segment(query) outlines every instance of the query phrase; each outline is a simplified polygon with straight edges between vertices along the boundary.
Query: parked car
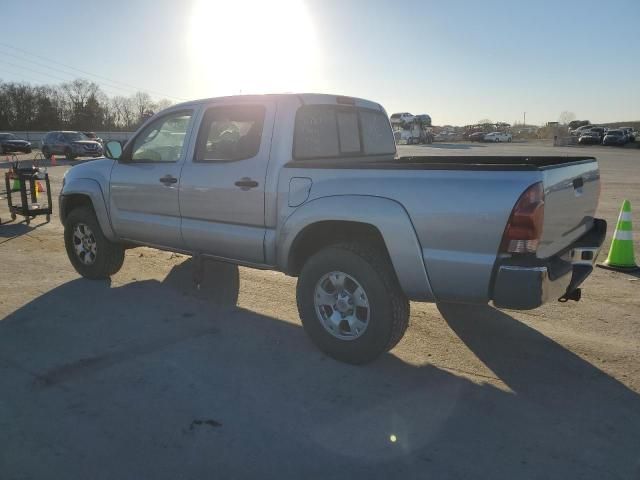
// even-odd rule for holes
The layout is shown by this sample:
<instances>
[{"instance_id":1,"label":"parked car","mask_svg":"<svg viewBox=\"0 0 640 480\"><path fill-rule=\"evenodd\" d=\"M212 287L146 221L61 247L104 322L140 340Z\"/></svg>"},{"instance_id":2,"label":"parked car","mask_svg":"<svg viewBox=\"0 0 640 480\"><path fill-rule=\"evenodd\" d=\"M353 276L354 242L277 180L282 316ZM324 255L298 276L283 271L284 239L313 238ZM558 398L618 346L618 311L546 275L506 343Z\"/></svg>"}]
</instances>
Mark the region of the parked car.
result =
<instances>
[{"instance_id":1,"label":"parked car","mask_svg":"<svg viewBox=\"0 0 640 480\"><path fill-rule=\"evenodd\" d=\"M497 132L492 132L485 135L483 140L486 142L512 142L512 134L510 133L501 132L495 131Z\"/></svg>"},{"instance_id":2,"label":"parked car","mask_svg":"<svg viewBox=\"0 0 640 480\"><path fill-rule=\"evenodd\" d=\"M429 127L432 125L432 121L431 117L427 114L419 114L421 115L417 115L414 117L414 121L418 122L423 127Z\"/></svg>"},{"instance_id":3,"label":"parked car","mask_svg":"<svg viewBox=\"0 0 640 480\"><path fill-rule=\"evenodd\" d=\"M415 120L415 116L407 112L403 112L405 113L395 113L391 115L390 119L390 123L394 124L399 123L409 123L414 121Z\"/></svg>"},{"instance_id":4,"label":"parked car","mask_svg":"<svg viewBox=\"0 0 640 480\"><path fill-rule=\"evenodd\" d=\"M19 139L17 136L11 133L0 133L0 152L3 154L14 152L31 153L32 149L31 143L28 141Z\"/></svg>"},{"instance_id":5,"label":"parked car","mask_svg":"<svg viewBox=\"0 0 640 480\"><path fill-rule=\"evenodd\" d=\"M96 133L94 132L81 132L90 140L96 141L102 145L103 145L103 141L102 138L98 137Z\"/></svg>"},{"instance_id":6,"label":"parked car","mask_svg":"<svg viewBox=\"0 0 640 480\"><path fill-rule=\"evenodd\" d=\"M409 301L485 304L517 309L530 309L557 298L579 300L579 285L590 274L606 233L606 222L595 218L600 188L599 164L591 157L412 156L398 158L387 114L378 103L340 96L311 94L235 96L194 101L170 107L146 121L122 150L119 142L106 143L107 158L78 165L66 172L59 200L66 250L72 265L82 276L94 279L107 278L121 269L127 245L146 245L195 255L197 281L202 260L208 257L257 268L277 270L297 278L297 306L305 330L320 349L337 359L352 363L366 363L395 346L405 333L409 318Z\"/></svg>"},{"instance_id":7,"label":"parked car","mask_svg":"<svg viewBox=\"0 0 640 480\"><path fill-rule=\"evenodd\" d=\"M589 125L584 125L571 130L569 130L570 135L579 137L579 136L588 131L592 128L592 124L587 124Z\"/></svg>"},{"instance_id":8,"label":"parked car","mask_svg":"<svg viewBox=\"0 0 640 480\"><path fill-rule=\"evenodd\" d=\"M634 142L635 140L635 133L633 129L633 127L620 127L620 131L621 129L627 136L629 142Z\"/></svg>"},{"instance_id":9,"label":"parked car","mask_svg":"<svg viewBox=\"0 0 640 480\"><path fill-rule=\"evenodd\" d=\"M628 137L624 131L620 129L612 129L608 130L602 141L603 145L623 145L628 143Z\"/></svg>"},{"instance_id":10,"label":"parked car","mask_svg":"<svg viewBox=\"0 0 640 480\"><path fill-rule=\"evenodd\" d=\"M602 142L602 138L598 132L590 131L584 133L579 137L578 142L580 144L599 144Z\"/></svg>"},{"instance_id":11,"label":"parked car","mask_svg":"<svg viewBox=\"0 0 640 480\"><path fill-rule=\"evenodd\" d=\"M486 135L486 132L476 132L471 134L468 137L469 140L473 142L483 142Z\"/></svg>"},{"instance_id":12,"label":"parked car","mask_svg":"<svg viewBox=\"0 0 640 480\"><path fill-rule=\"evenodd\" d=\"M567 127L569 131L570 132L580 127L585 126L590 126L591 122L588 120L572 120L574 121L570 121L567 125ZM553 122L556 123L558 122Z\"/></svg>"},{"instance_id":13,"label":"parked car","mask_svg":"<svg viewBox=\"0 0 640 480\"><path fill-rule=\"evenodd\" d=\"M606 127L595 126L588 130L588 133L594 133L600 137L600 142L603 139L607 131Z\"/></svg>"},{"instance_id":14,"label":"parked car","mask_svg":"<svg viewBox=\"0 0 640 480\"><path fill-rule=\"evenodd\" d=\"M65 155L67 159L72 160L81 157L101 157L103 154L103 148L101 144L94 140L90 140L87 136L80 132L74 131L53 131L46 134L42 141L42 145L41 149L44 157L49 158L53 155Z\"/></svg>"}]
</instances>

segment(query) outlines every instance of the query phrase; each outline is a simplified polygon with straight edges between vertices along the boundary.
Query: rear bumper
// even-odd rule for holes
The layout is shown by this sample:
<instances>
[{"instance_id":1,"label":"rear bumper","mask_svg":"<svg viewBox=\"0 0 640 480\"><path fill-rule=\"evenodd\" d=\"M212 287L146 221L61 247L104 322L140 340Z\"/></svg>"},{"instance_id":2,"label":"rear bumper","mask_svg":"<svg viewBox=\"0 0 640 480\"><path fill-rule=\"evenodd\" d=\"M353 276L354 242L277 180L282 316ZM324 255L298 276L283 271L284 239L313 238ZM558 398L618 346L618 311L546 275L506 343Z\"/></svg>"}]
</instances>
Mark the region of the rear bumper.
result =
<instances>
[{"instance_id":1,"label":"rear bumper","mask_svg":"<svg viewBox=\"0 0 640 480\"><path fill-rule=\"evenodd\" d=\"M592 229L562 252L548 259L518 260L509 259L499 264L496 271L493 287L492 299L495 307L526 310L536 308L548 301L558 299L575 291L591 273L606 234L606 221L596 218Z\"/></svg>"}]
</instances>

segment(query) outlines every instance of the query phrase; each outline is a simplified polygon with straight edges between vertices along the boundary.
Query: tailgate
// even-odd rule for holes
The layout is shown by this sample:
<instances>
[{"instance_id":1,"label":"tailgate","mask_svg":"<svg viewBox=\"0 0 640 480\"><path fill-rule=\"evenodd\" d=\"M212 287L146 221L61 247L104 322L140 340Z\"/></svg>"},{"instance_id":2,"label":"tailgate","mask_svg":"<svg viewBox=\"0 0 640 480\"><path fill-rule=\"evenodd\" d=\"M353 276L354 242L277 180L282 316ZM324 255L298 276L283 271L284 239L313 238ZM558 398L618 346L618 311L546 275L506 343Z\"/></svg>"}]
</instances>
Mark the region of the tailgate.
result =
<instances>
[{"instance_id":1,"label":"tailgate","mask_svg":"<svg viewBox=\"0 0 640 480\"><path fill-rule=\"evenodd\" d=\"M593 220L597 207L600 188L599 184L600 179L597 161L594 159L544 168L542 170L545 198L544 221L542 237L537 253L538 258L545 258L555 255L587 232L593 226Z\"/></svg>"}]
</instances>

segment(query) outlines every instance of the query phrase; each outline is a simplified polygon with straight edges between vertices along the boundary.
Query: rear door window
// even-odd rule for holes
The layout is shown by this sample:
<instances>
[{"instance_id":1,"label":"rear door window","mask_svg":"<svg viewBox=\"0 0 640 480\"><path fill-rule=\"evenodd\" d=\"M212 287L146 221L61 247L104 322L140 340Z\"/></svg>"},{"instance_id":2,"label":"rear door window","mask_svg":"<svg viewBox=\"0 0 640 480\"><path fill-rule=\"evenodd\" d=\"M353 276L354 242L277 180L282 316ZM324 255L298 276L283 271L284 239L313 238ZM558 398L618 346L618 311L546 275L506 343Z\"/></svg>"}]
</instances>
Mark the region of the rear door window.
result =
<instances>
[{"instance_id":1,"label":"rear door window","mask_svg":"<svg viewBox=\"0 0 640 480\"><path fill-rule=\"evenodd\" d=\"M209 108L206 112L199 131L195 161L199 162L216 161L233 161L251 158L257 155L260 147L262 136L265 114L265 107L257 105L241 105L237 106L222 106Z\"/></svg>"},{"instance_id":2,"label":"rear door window","mask_svg":"<svg viewBox=\"0 0 640 480\"><path fill-rule=\"evenodd\" d=\"M394 139L387 116L381 111L363 108L328 105L308 105L299 108L296 117L294 140L294 158L301 160L307 159L347 157L371 155L392 155L396 152Z\"/></svg>"}]
</instances>

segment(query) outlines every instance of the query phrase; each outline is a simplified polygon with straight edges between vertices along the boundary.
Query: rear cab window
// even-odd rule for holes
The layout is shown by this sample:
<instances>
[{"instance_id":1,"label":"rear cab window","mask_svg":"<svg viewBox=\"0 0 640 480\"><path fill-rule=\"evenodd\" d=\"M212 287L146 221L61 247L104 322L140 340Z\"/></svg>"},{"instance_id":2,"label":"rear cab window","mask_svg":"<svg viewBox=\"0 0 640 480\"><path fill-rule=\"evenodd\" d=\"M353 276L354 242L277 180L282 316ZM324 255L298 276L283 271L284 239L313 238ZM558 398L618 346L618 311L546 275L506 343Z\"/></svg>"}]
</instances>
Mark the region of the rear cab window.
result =
<instances>
[{"instance_id":1,"label":"rear cab window","mask_svg":"<svg viewBox=\"0 0 640 480\"><path fill-rule=\"evenodd\" d=\"M361 107L337 105L306 105L299 108L296 115L295 125L293 155L295 160L326 159L333 159L345 157L392 156L396 154L395 142L387 115L382 111Z\"/></svg>"}]
</instances>

